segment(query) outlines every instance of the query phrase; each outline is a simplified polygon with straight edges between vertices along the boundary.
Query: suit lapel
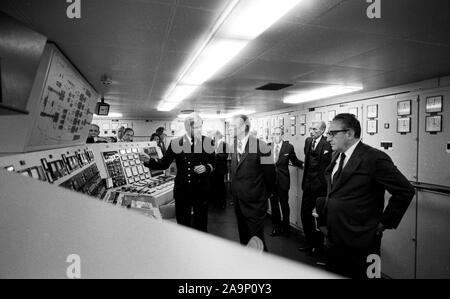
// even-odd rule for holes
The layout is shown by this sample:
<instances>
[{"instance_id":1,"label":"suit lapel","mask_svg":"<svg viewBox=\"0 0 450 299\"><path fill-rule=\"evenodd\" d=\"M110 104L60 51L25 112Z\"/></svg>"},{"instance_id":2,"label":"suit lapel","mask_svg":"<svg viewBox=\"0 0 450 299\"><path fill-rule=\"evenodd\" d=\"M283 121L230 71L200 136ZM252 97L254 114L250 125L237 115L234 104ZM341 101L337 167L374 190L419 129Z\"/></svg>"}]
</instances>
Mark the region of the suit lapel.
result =
<instances>
[{"instance_id":1,"label":"suit lapel","mask_svg":"<svg viewBox=\"0 0 450 299\"><path fill-rule=\"evenodd\" d=\"M325 177L327 185L327 191L328 195L330 193L332 189L332 185L331 178L333 169L336 163L337 158L339 157L339 153L335 152L333 155L330 165L326 168L325 173Z\"/></svg>"},{"instance_id":2,"label":"suit lapel","mask_svg":"<svg viewBox=\"0 0 450 299\"><path fill-rule=\"evenodd\" d=\"M232 145L233 147L233 151L231 156L232 160L231 162L232 164L232 170L237 171L238 158L237 145L237 140L238 139L234 138L234 141Z\"/></svg>"},{"instance_id":3,"label":"suit lapel","mask_svg":"<svg viewBox=\"0 0 450 299\"><path fill-rule=\"evenodd\" d=\"M271 156L271 160L274 161L274 153L275 143L273 142L271 143L270 144L271 151L270 152Z\"/></svg>"},{"instance_id":4,"label":"suit lapel","mask_svg":"<svg viewBox=\"0 0 450 299\"><path fill-rule=\"evenodd\" d=\"M279 162L281 157L284 155L284 151L286 150L287 144L286 145L287 141L283 141L278 155L278 159L276 164L278 165Z\"/></svg>"},{"instance_id":5,"label":"suit lapel","mask_svg":"<svg viewBox=\"0 0 450 299\"><path fill-rule=\"evenodd\" d=\"M310 152L311 148L311 146L313 138L309 138L308 140L307 138L306 147L306 151L305 156L308 156Z\"/></svg>"},{"instance_id":6,"label":"suit lapel","mask_svg":"<svg viewBox=\"0 0 450 299\"><path fill-rule=\"evenodd\" d=\"M351 176L357 168L361 162L361 158L360 156L363 149L361 145L362 143L360 142L355 149L353 153L343 169L337 181L333 183L333 185L331 191L332 192L337 189L347 181Z\"/></svg>"},{"instance_id":7,"label":"suit lapel","mask_svg":"<svg viewBox=\"0 0 450 299\"><path fill-rule=\"evenodd\" d=\"M322 136L320 141L319 142L316 147L316 152L317 150L319 154L321 158L322 157L323 151L323 147L325 143L324 137Z\"/></svg>"}]
</instances>

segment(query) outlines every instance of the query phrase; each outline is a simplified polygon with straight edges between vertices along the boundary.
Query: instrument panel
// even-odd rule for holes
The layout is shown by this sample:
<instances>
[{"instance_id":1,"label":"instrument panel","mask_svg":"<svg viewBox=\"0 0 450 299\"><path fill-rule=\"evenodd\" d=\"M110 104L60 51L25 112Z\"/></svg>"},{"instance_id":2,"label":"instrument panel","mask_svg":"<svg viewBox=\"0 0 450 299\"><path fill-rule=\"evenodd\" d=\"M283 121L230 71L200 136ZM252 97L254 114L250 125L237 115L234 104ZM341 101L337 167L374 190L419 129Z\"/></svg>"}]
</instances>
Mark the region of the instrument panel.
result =
<instances>
[{"instance_id":1,"label":"instrument panel","mask_svg":"<svg viewBox=\"0 0 450 299\"><path fill-rule=\"evenodd\" d=\"M157 218L161 219L159 212L159 207L173 200L173 192L174 176L155 175L139 160L139 152L147 152L153 159L162 156L154 142L138 142L136 143L93 144L36 152L0 157L0 167L10 172L16 172L24 176L28 177L88 195L115 205L145 212Z\"/></svg>"}]
</instances>

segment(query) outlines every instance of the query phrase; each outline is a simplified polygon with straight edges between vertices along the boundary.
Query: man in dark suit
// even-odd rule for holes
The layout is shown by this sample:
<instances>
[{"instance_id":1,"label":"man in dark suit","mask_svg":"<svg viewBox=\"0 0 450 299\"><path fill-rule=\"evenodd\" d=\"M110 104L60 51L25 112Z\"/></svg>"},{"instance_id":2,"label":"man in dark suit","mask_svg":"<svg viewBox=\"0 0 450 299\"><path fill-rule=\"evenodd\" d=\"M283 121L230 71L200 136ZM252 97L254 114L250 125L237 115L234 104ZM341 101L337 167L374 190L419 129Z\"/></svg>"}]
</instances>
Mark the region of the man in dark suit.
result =
<instances>
[{"instance_id":1,"label":"man in dark suit","mask_svg":"<svg viewBox=\"0 0 450 299\"><path fill-rule=\"evenodd\" d=\"M339 114L333 120L330 127L328 137L332 147L336 152L333 156L332 162L326 171L326 178L328 186L327 196L323 205L325 211L318 211L326 216L328 262L330 269L346 276L361 278L367 277L367 257L372 254L380 255L381 238L383 230L396 228L399 224L411 201L415 194L414 188L393 163L389 156L383 152L360 142L361 127L359 122L353 114ZM392 196L384 209L386 189Z\"/></svg>"},{"instance_id":2,"label":"man in dark suit","mask_svg":"<svg viewBox=\"0 0 450 299\"><path fill-rule=\"evenodd\" d=\"M327 187L325 177L325 171L331 161L331 156L332 152L330 144L323 135L326 128L325 122L321 121L317 122L313 122L309 130L311 137L306 139L304 148L305 158L305 165L302 182L302 186L303 194L301 208L301 216L303 232L307 243L305 246L299 248L300 251L304 251L316 255L322 250L323 244L323 237L321 233L316 230L316 223L312 214L315 207L317 198L326 195Z\"/></svg>"},{"instance_id":3,"label":"man in dark suit","mask_svg":"<svg viewBox=\"0 0 450 299\"><path fill-rule=\"evenodd\" d=\"M266 189L265 170L265 166L270 164L270 149L266 143L249 134L250 130L250 123L247 115L239 115L234 117L232 124L234 130L235 138L232 152L231 171L231 187L237 219L239 235L241 244L247 244L252 237L257 237L263 241L265 251L267 251L267 247L264 241L264 221L267 210L267 203L269 195Z\"/></svg>"},{"instance_id":4,"label":"man in dark suit","mask_svg":"<svg viewBox=\"0 0 450 299\"><path fill-rule=\"evenodd\" d=\"M201 135L202 125L202 119L197 115L191 115L185 119L185 126L186 134L179 138L173 139L166 152L160 161L154 160L144 153L140 153L140 158L146 167L162 170L167 169L174 160L176 161L177 173L175 180L174 193L177 223L188 226L207 232L208 207L208 201L211 196L211 175L214 170L215 160L214 147L211 139Z\"/></svg>"},{"instance_id":5,"label":"man in dark suit","mask_svg":"<svg viewBox=\"0 0 450 299\"><path fill-rule=\"evenodd\" d=\"M217 130L213 135L214 141L216 162L216 166L213 175L213 188L217 206L223 209L227 208L226 207L226 196L227 198L225 183L225 177L228 172L228 165L227 167L228 159L228 152L229 154L228 146L223 139L223 136L221 132Z\"/></svg>"},{"instance_id":6,"label":"man in dark suit","mask_svg":"<svg viewBox=\"0 0 450 299\"><path fill-rule=\"evenodd\" d=\"M270 236L277 236L283 233L285 236L289 236L290 232L290 217L289 196L290 182L289 161L295 166L303 168L303 162L298 159L295 153L294 148L289 142L283 140L284 132L282 128L278 127L273 130L273 144L270 144L273 159L275 176L273 183L274 183L272 194L270 198L272 216L273 230ZM281 223L280 205L281 208L283 220Z\"/></svg>"}]
</instances>

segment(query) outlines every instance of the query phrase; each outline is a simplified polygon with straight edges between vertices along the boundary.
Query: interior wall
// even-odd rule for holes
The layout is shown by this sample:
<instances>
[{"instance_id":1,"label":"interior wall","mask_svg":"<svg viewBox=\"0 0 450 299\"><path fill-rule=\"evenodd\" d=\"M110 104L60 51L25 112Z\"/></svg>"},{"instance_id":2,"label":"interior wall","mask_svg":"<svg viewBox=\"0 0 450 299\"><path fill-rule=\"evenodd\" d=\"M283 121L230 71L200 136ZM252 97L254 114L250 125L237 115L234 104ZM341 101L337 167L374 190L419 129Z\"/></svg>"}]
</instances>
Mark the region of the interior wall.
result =
<instances>
[{"instance_id":1,"label":"interior wall","mask_svg":"<svg viewBox=\"0 0 450 299\"><path fill-rule=\"evenodd\" d=\"M352 113L357 115L362 127L362 141L387 153L399 169L411 182L439 186L444 190L450 190L450 173L445 165L450 165L450 81L445 78L438 78L355 96L341 97L300 105L288 111L282 110L252 116L252 125L257 127L258 136L269 142L273 128L282 125L285 129L285 139L292 143L299 159L304 160L304 143L309 134L308 129L314 120L323 120L328 124L337 113ZM439 246L431 245L436 241L421 232L428 230L426 225L433 219L433 227L447 227L447 222L442 215L450 212L433 209L437 205L445 207L450 197L446 192L435 195L431 204L424 200L421 191L411 204L397 229L385 231L382 247L382 270L386 275L397 278L429 277L433 271L438 277L450 277L450 263L447 258L450 251L450 238L439 238ZM290 166L291 186L289 203L291 208L291 224L301 230L301 201L302 197L301 182L304 171ZM443 107L440 112L426 112L426 103L429 98L441 97ZM427 132L426 125L428 118L440 118L441 127L434 132ZM410 111L403 114L398 108L400 104L409 103ZM434 256L443 257L438 261L431 261L432 257L426 254L429 250ZM386 192L386 201L391 197ZM424 265L433 264L433 269ZM435 211L435 215L429 215L431 211ZM377 112L371 115L368 110ZM401 126L406 122L409 126ZM424 215L428 216L426 221Z\"/></svg>"},{"instance_id":2,"label":"interior wall","mask_svg":"<svg viewBox=\"0 0 450 299\"><path fill-rule=\"evenodd\" d=\"M96 117L95 116L92 122L100 126L100 136L117 136L117 129L122 126L128 128L132 128L134 131L134 141L149 141L152 134L155 133L158 127L163 127L166 129L166 133L168 137L172 137L173 135L171 128L171 122L164 120L133 119L107 119Z\"/></svg>"}]
</instances>

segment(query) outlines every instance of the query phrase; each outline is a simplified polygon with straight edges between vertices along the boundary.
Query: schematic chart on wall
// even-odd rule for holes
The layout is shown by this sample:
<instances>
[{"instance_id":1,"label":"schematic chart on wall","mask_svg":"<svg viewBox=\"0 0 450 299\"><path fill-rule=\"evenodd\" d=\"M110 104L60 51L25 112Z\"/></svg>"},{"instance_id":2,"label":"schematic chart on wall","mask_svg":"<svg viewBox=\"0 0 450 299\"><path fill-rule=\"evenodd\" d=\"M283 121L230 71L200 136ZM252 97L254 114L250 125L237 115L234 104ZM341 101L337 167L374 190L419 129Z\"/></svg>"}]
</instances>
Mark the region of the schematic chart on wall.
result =
<instances>
[{"instance_id":1,"label":"schematic chart on wall","mask_svg":"<svg viewBox=\"0 0 450 299\"><path fill-rule=\"evenodd\" d=\"M40 100L38 113L29 140L28 147L36 147L60 145L80 144L84 143L93 115L98 96L96 92L66 59L56 50L54 50L46 79L43 85L43 91Z\"/></svg>"}]
</instances>

